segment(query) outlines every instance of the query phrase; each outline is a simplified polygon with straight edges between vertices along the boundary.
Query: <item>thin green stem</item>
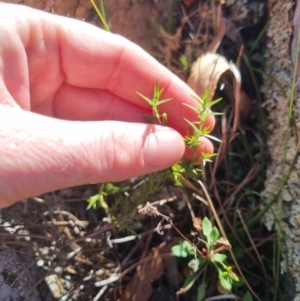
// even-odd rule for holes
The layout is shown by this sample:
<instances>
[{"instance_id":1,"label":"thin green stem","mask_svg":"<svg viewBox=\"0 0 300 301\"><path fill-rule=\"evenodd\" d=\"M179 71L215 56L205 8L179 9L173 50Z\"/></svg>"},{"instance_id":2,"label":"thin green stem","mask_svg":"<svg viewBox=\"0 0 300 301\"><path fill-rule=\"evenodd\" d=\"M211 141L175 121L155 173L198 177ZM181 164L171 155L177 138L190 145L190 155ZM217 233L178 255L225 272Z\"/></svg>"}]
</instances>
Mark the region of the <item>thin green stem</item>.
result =
<instances>
[{"instance_id":1,"label":"thin green stem","mask_svg":"<svg viewBox=\"0 0 300 301\"><path fill-rule=\"evenodd\" d=\"M101 6L103 11L103 15L95 3L94 0L90 0L100 19L106 31L111 32L106 20L104 11L103 7L104 9L103 2Z\"/></svg>"}]
</instances>

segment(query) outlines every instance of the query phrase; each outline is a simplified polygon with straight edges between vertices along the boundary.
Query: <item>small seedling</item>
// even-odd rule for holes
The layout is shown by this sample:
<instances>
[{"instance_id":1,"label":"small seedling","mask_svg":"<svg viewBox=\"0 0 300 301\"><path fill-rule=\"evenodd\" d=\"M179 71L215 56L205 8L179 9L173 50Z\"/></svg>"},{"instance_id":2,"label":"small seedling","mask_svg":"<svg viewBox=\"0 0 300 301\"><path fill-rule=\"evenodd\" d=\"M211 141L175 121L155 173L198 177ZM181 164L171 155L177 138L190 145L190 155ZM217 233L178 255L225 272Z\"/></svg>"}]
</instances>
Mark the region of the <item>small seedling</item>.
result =
<instances>
[{"instance_id":1,"label":"small seedling","mask_svg":"<svg viewBox=\"0 0 300 301\"><path fill-rule=\"evenodd\" d=\"M179 59L181 64L184 71L187 71L189 67L189 63L188 59L186 55L181 55L180 59Z\"/></svg>"},{"instance_id":2,"label":"small seedling","mask_svg":"<svg viewBox=\"0 0 300 301\"><path fill-rule=\"evenodd\" d=\"M206 263L209 262L213 264L217 270L220 282L224 289L231 291L234 282L239 282L239 279L233 271L231 266L229 266L224 263L227 257L225 254L219 253L231 249L229 242L225 239L221 237L217 228L213 226L207 217L205 217L201 224L200 219L195 219L194 223L199 235L203 236L203 238L198 237L197 233L193 233L198 240L196 244L192 243L188 240L182 241L179 244L172 247L173 256L185 258L192 255L193 257L189 264L193 272L194 277L196 277L198 269ZM200 242L201 249L197 246ZM201 293L204 288L201 286Z\"/></svg>"},{"instance_id":3,"label":"small seedling","mask_svg":"<svg viewBox=\"0 0 300 301\"><path fill-rule=\"evenodd\" d=\"M200 106L194 107L186 104L185 105L197 113L198 120L192 122L188 120L185 121L191 126L193 131L191 135L186 135L184 138L186 145L192 152L191 157L188 161L184 160L180 161L173 165L171 170L172 178L176 185L181 185L180 179L183 177L188 178L196 178L202 174L202 168L197 165L200 161L203 166L208 162L210 162L212 157L213 157L217 154L212 153L202 152L201 159L196 153L197 149L201 146L201 142L199 142L199 137L205 137L216 140L220 142L220 140L208 134L211 129L206 126L207 118L213 115L222 115L219 113L213 113L210 108L222 99L218 99L213 101L209 101L209 91L207 91L201 100L198 96L193 96L199 105ZM171 98L160 100L164 89L159 87L159 80L157 80L154 90L152 100L138 92L135 92L152 107L152 117L145 116L145 121L152 123L156 120L161 124L166 125L168 116L166 112L161 114L158 107L162 104L172 100Z\"/></svg>"},{"instance_id":4,"label":"small seedling","mask_svg":"<svg viewBox=\"0 0 300 301\"><path fill-rule=\"evenodd\" d=\"M164 90L164 88L160 89L159 84L159 82L158 79L154 88L153 95L152 99L149 98L145 96L138 92L135 92L151 106L153 115L152 120L153 121L157 120L161 125L162 121L161 123L161 117L163 120L163 124L166 125L167 121L167 114L165 113L160 114L158 107L162 104L163 104L173 99L171 98L160 100L160 98Z\"/></svg>"},{"instance_id":5,"label":"small seedling","mask_svg":"<svg viewBox=\"0 0 300 301\"><path fill-rule=\"evenodd\" d=\"M107 211L109 208L106 202L105 198L109 195L120 193L125 194L123 195L128 196L127 190L130 188L128 186L124 187L117 186L112 183L107 183L105 184L101 184L100 188L98 193L88 198L87 202L88 204L87 209L92 209L90 208L96 209L101 208Z\"/></svg>"},{"instance_id":6,"label":"small seedling","mask_svg":"<svg viewBox=\"0 0 300 301\"><path fill-rule=\"evenodd\" d=\"M157 227L159 229L163 221L169 222L173 227L185 240L181 241L179 245L173 246L172 251L175 256L180 257L194 256L190 262L189 266L193 272L186 280L184 287L191 286L197 277L197 272L201 266L208 262L212 263L217 270L220 283L226 291L231 291L234 282L239 282L239 279L233 271L231 266L225 265L226 255L220 252L231 250L229 242L220 236L218 229L212 225L208 218L204 218L201 223L199 218L194 220L194 225L199 234L194 236L198 240L197 244L191 243L175 226L169 218L159 213L156 208L151 210L151 215L145 208L151 206L149 204L144 207L139 206L139 213L151 216L160 216L162 219ZM207 91L202 99L195 96L195 100L200 104L196 107L185 105L197 113L198 119L195 121L185 120L192 128L192 134L184 137L185 142L187 146L192 152L192 157L190 161L181 161L172 166L171 172L174 183L181 186L181 178L188 178L197 179L198 175L202 173L201 167L195 167L194 163L198 163L200 159L196 156L196 152L200 145L199 138L204 136L212 139L219 140L209 135L211 129L206 126L206 122L209 116L214 115L221 115L218 113L212 113L210 108L221 100L209 101L209 91ZM160 124L162 115L158 110L158 106L172 99L159 100L164 90L159 87L159 82L157 79L152 99L149 98L137 92L137 94L145 100L152 108L152 115L153 120L158 120ZM198 289L197 300L202 300L205 294L205 283L203 282ZM204 165L210 158L215 155L203 152L201 160ZM201 250L196 246L201 243Z\"/></svg>"}]
</instances>

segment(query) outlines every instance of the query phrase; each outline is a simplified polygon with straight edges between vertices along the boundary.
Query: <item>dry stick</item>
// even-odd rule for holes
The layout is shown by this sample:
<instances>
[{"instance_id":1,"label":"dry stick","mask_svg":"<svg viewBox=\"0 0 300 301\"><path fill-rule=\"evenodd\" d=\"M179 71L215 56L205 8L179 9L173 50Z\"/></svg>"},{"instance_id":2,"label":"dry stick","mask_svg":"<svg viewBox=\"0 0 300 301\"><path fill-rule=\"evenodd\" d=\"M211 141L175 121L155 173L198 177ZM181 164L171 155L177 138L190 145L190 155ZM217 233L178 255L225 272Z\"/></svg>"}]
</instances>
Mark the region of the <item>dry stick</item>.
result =
<instances>
[{"instance_id":1,"label":"dry stick","mask_svg":"<svg viewBox=\"0 0 300 301\"><path fill-rule=\"evenodd\" d=\"M239 52L238 57L236 61L236 65L239 69L241 65L241 60L243 56L244 50L244 45L241 45Z\"/></svg>"},{"instance_id":2,"label":"dry stick","mask_svg":"<svg viewBox=\"0 0 300 301\"><path fill-rule=\"evenodd\" d=\"M103 286L98 293L94 298L93 301L98 301L108 287L108 285L104 286Z\"/></svg>"},{"instance_id":3,"label":"dry stick","mask_svg":"<svg viewBox=\"0 0 300 301\"><path fill-rule=\"evenodd\" d=\"M257 167L258 163L255 163L252 167L247 175L244 179L236 188L232 193L227 199L229 200L233 199L236 194L244 187L245 187L247 183L251 181L252 179L256 177L257 173ZM227 202L224 203L227 204Z\"/></svg>"},{"instance_id":4,"label":"dry stick","mask_svg":"<svg viewBox=\"0 0 300 301\"><path fill-rule=\"evenodd\" d=\"M212 179L210 183L210 190L211 188L216 186L215 183L215 175L217 171L217 169L219 165L223 160L226 154L226 151L228 143L229 142L226 137L227 137L227 131L228 133L227 126L227 118L225 113L222 117L221 122L221 126L222 140L221 138L222 143L220 143L219 147L216 153L217 153L216 160L215 158L215 163L213 166L211 173L211 177Z\"/></svg>"},{"instance_id":5,"label":"dry stick","mask_svg":"<svg viewBox=\"0 0 300 301\"><path fill-rule=\"evenodd\" d=\"M50 213L60 215L65 215L69 217L69 220L72 220L76 226L79 226L85 230L89 223L88 221L82 221L77 218L72 214L66 211L58 211L56 210ZM52 220L47 223L51 223L54 225L57 226L71 225L69 221L56 221L52 216ZM49 213L51 212L47 211L43 213L44 216L49 215L51 214ZM48 222L44 222L46 223Z\"/></svg>"},{"instance_id":6,"label":"dry stick","mask_svg":"<svg viewBox=\"0 0 300 301\"><path fill-rule=\"evenodd\" d=\"M173 196L165 199L162 199L157 201L151 202L151 205L155 206L157 205L162 206L166 203L175 201L175 199L176 201L178 197L177 196Z\"/></svg>"},{"instance_id":7,"label":"dry stick","mask_svg":"<svg viewBox=\"0 0 300 301\"><path fill-rule=\"evenodd\" d=\"M85 239L94 237L100 234L110 230L117 226L115 225L117 224L109 224L105 226L104 226L98 230L95 231L83 237L77 238L72 240L68 240L62 247L66 247L71 245L74 243L85 240ZM133 216L123 220L119 223L118 223L119 225L132 221ZM0 234L1 236L1 232ZM52 238L51 240L53 240Z\"/></svg>"},{"instance_id":8,"label":"dry stick","mask_svg":"<svg viewBox=\"0 0 300 301\"><path fill-rule=\"evenodd\" d=\"M202 268L193 279L187 286L179 289L180 290L176 292L176 295L180 295L186 293L194 284L199 277L203 272L204 268Z\"/></svg>"},{"instance_id":9,"label":"dry stick","mask_svg":"<svg viewBox=\"0 0 300 301\"><path fill-rule=\"evenodd\" d=\"M229 70L233 73L235 79L233 88L234 90L235 112L234 117L234 121L232 130L232 134L230 140L231 141L233 140L235 136L234 134L236 131L238 125L239 119L240 96L241 82L241 77L238 69L234 64L230 63L229 66L230 66ZM217 34L209 46L207 50L208 52L212 52L215 53L220 45L223 38L226 32L226 27L224 21L222 17L222 11L221 7L223 3L222 1L221 3L217 8L217 26L218 32Z\"/></svg>"},{"instance_id":10,"label":"dry stick","mask_svg":"<svg viewBox=\"0 0 300 301\"><path fill-rule=\"evenodd\" d=\"M159 212L156 207L152 206L148 201L144 206L144 208L142 205L138 206L138 212L141 214L154 217L160 217L162 218L160 222L158 224L156 228L157 233L161 235L162 234L164 234L160 231L160 227L163 221L167 221L166 222L171 224L171 225L174 229L184 240L188 242L193 246L194 244L175 226L171 218ZM195 248L195 250L201 257L205 259L205 258L198 248Z\"/></svg>"},{"instance_id":11,"label":"dry stick","mask_svg":"<svg viewBox=\"0 0 300 301\"><path fill-rule=\"evenodd\" d=\"M227 200L229 200L233 199L234 195L238 193L238 191L242 189L246 184L249 181L257 174L254 173L256 165L252 167L252 168L248 174L242 182L238 186L235 190L230 196L231 197L227 197ZM234 234L234 227L233 229L232 225L229 220L222 205L226 205L227 203L227 201L226 201L221 204L220 198L219 195L216 195L216 197L220 205L221 211L225 219L225 220L231 231L235 236L235 237L237 241L240 245L242 247L244 247L244 245L240 238ZM254 257L250 254L248 254L251 259L255 262L256 261ZM216 187L215 190L216 191L217 191Z\"/></svg>"},{"instance_id":12,"label":"dry stick","mask_svg":"<svg viewBox=\"0 0 300 301\"><path fill-rule=\"evenodd\" d=\"M222 137L222 143L219 144L219 147L217 151L217 155L215 161L212 172L212 176L211 177L212 179L210 187L215 187L215 181L217 169L219 165L222 161L225 156L226 151L228 142L227 144L226 133L227 133L226 126L226 115L225 113L222 117L221 121Z\"/></svg>"},{"instance_id":13,"label":"dry stick","mask_svg":"<svg viewBox=\"0 0 300 301\"><path fill-rule=\"evenodd\" d=\"M193 31L194 31L194 27L192 23L189 21L190 17L192 17L195 13L196 15L197 11L192 12L190 15L187 15L186 11L183 5L180 5L183 15L183 17L181 19L181 26L184 26L186 22L189 25L192 30Z\"/></svg>"},{"instance_id":14,"label":"dry stick","mask_svg":"<svg viewBox=\"0 0 300 301\"><path fill-rule=\"evenodd\" d=\"M189 240L186 236L182 234L180 230L174 225L171 219L167 222L170 222L175 231L186 241L192 246L195 244ZM195 250L200 256L202 259L206 259L206 258L196 246Z\"/></svg>"},{"instance_id":15,"label":"dry stick","mask_svg":"<svg viewBox=\"0 0 300 301\"><path fill-rule=\"evenodd\" d=\"M144 245L144 247L141 255L140 258L139 262L142 262L147 259L148 251L151 240L153 236L153 232L149 232L151 233L149 234ZM120 276L119 282L118 283L120 289L122 285L122 281L124 276L124 272L122 272ZM131 268L129 266L129 268L127 270Z\"/></svg>"},{"instance_id":16,"label":"dry stick","mask_svg":"<svg viewBox=\"0 0 300 301\"><path fill-rule=\"evenodd\" d=\"M198 194L194 193L192 195L206 206L208 206L208 202L200 196Z\"/></svg>"},{"instance_id":17,"label":"dry stick","mask_svg":"<svg viewBox=\"0 0 300 301\"><path fill-rule=\"evenodd\" d=\"M211 52L215 53L220 45L223 38L225 34L226 30L226 28L223 20L222 19L222 14L221 5L218 5L217 10L217 34L207 49L207 52Z\"/></svg>"},{"instance_id":18,"label":"dry stick","mask_svg":"<svg viewBox=\"0 0 300 301\"><path fill-rule=\"evenodd\" d=\"M197 29L196 33L191 37L191 40L184 41L184 42L186 45L191 44L192 46L196 46L196 47L200 44L199 37L204 38L202 37L206 35L200 33L201 30L204 24L205 20L205 18L200 18L200 22ZM205 39L205 43L206 41L208 39ZM199 16L199 12L197 12L198 14Z\"/></svg>"},{"instance_id":19,"label":"dry stick","mask_svg":"<svg viewBox=\"0 0 300 301\"><path fill-rule=\"evenodd\" d=\"M237 241L242 248L246 249L245 245L244 244L240 238L235 235ZM256 262L255 257L250 253L248 253L249 258L254 262ZM234 233L234 229L232 227L230 223L230 227L229 225L231 231L233 232L231 233Z\"/></svg>"},{"instance_id":20,"label":"dry stick","mask_svg":"<svg viewBox=\"0 0 300 301\"><path fill-rule=\"evenodd\" d=\"M275 233L273 234L272 234L268 237L261 240L260 242L256 243L256 247L259 247L268 242L271 241L273 242L277 237L277 234ZM248 249L250 250L253 249L249 247Z\"/></svg>"},{"instance_id":21,"label":"dry stick","mask_svg":"<svg viewBox=\"0 0 300 301\"><path fill-rule=\"evenodd\" d=\"M256 255L261 265L265 279L267 280L267 274L265 269L261 258L254 242L251 236L245 223L241 213L239 209L238 208L237 212L240 219L243 227L253 248Z\"/></svg>"},{"instance_id":22,"label":"dry stick","mask_svg":"<svg viewBox=\"0 0 300 301\"><path fill-rule=\"evenodd\" d=\"M134 246L122 261L121 263L121 267L122 265L123 267L127 265L127 262L140 246L141 242L142 243L144 242L140 239ZM145 233L141 234L141 236L145 235L143 234ZM152 230L151 232L153 232Z\"/></svg>"},{"instance_id":23,"label":"dry stick","mask_svg":"<svg viewBox=\"0 0 300 301\"><path fill-rule=\"evenodd\" d=\"M180 189L180 190L182 194L183 199L187 205L187 206L189 210L193 221L195 220L195 216L196 217L191 205L186 192L182 189Z\"/></svg>"},{"instance_id":24,"label":"dry stick","mask_svg":"<svg viewBox=\"0 0 300 301\"><path fill-rule=\"evenodd\" d=\"M64 214L66 214L66 211L61 210L60 206L59 206L57 198L55 194L53 192L52 194L53 198L55 201L57 208L58 209L53 211L55 212L49 211L47 211L53 224L55 224L56 221L57 223L56 217L55 219L54 214L56 214L57 215L60 222L63 221L65 221L64 216ZM60 230L60 232L64 234L68 240L72 240L73 238L73 236L72 236L69 228L65 226L62 226ZM70 245L70 246L73 251L80 249L80 246L75 243L73 244ZM75 217L70 213L66 215L71 219L71 216Z\"/></svg>"},{"instance_id":25,"label":"dry stick","mask_svg":"<svg viewBox=\"0 0 300 301\"><path fill-rule=\"evenodd\" d=\"M198 182L202 188L209 204L209 206L214 216L220 231L223 237L228 240L225 232L221 222L212 202L206 189L204 185L201 181L198 181ZM229 251L236 267L239 273L243 279L250 292L257 298L257 300L261 301L261 300L253 290L252 288L246 279L231 249ZM194 191L198 192L196 193L202 194L201 190L200 190L191 183L186 179L182 178L181 181L182 184L189 187L193 187Z\"/></svg>"},{"instance_id":26,"label":"dry stick","mask_svg":"<svg viewBox=\"0 0 300 301\"><path fill-rule=\"evenodd\" d=\"M235 79L234 84L234 93L235 107L234 120L232 129L232 133L231 137L229 141L232 141L235 137L235 135L234 135L238 126L239 120L239 113L240 101L241 81L241 77L240 73L238 69L234 64L230 63L230 69L233 74Z\"/></svg>"},{"instance_id":27,"label":"dry stick","mask_svg":"<svg viewBox=\"0 0 300 301\"><path fill-rule=\"evenodd\" d=\"M46 240L53 242L55 240L52 237L50 238L46 236L41 235L31 234L11 233L6 233L0 232L0 237L2 236L3 238L8 237L6 238L12 237L16 239L22 237L26 237L35 238L39 239ZM19 243L21 242L17 242L17 244Z\"/></svg>"}]
</instances>

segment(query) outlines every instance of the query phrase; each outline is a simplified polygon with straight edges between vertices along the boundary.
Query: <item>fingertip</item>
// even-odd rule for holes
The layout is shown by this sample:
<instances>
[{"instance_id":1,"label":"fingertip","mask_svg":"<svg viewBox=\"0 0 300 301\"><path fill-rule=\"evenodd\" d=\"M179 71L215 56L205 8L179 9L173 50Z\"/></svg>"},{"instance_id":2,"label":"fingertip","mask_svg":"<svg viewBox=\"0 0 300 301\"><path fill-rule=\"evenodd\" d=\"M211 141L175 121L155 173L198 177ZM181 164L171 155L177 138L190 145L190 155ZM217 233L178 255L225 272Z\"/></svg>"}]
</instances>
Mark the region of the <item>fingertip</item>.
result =
<instances>
[{"instance_id":1,"label":"fingertip","mask_svg":"<svg viewBox=\"0 0 300 301\"><path fill-rule=\"evenodd\" d=\"M199 148L198 148L196 153L200 155L203 153L213 154L212 153L214 152L214 148L213 144L210 140L205 137L201 137L198 141L199 141Z\"/></svg>"},{"instance_id":2,"label":"fingertip","mask_svg":"<svg viewBox=\"0 0 300 301\"><path fill-rule=\"evenodd\" d=\"M143 148L143 157L144 163L148 166L157 167L161 166L163 167L170 166L181 159L185 151L185 147L183 139L181 135L177 132L171 129L165 130L165 129L149 133L145 140Z\"/></svg>"},{"instance_id":3,"label":"fingertip","mask_svg":"<svg viewBox=\"0 0 300 301\"><path fill-rule=\"evenodd\" d=\"M205 123L209 130L210 133L213 129L214 129L216 121L214 116L212 115L210 115L207 119Z\"/></svg>"},{"instance_id":4,"label":"fingertip","mask_svg":"<svg viewBox=\"0 0 300 301\"><path fill-rule=\"evenodd\" d=\"M213 144L210 140L205 137L201 137L198 141L199 142L199 146L197 150L194 152L192 152L192 150L188 148L186 148L184 159L188 160L189 161L194 161L200 164L201 165L203 164L202 160L203 158L203 154L211 154L214 152L214 148Z\"/></svg>"}]
</instances>

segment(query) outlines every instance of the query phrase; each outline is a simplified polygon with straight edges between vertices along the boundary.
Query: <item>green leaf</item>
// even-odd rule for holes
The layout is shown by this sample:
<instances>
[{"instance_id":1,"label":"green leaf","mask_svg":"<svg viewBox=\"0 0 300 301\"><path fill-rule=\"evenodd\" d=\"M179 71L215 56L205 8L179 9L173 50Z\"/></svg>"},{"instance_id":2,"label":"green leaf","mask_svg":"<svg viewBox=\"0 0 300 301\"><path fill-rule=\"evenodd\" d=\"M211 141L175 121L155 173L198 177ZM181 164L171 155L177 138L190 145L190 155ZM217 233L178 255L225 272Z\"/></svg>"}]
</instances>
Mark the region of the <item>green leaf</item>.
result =
<instances>
[{"instance_id":1,"label":"green leaf","mask_svg":"<svg viewBox=\"0 0 300 301\"><path fill-rule=\"evenodd\" d=\"M218 103L223 99L221 98L217 98L219 99L214 100L209 103L208 102L208 107L211 107Z\"/></svg>"},{"instance_id":2,"label":"green leaf","mask_svg":"<svg viewBox=\"0 0 300 301\"><path fill-rule=\"evenodd\" d=\"M88 203L87 209L94 208L92 209L97 209L98 207L99 194L95 194L97 195L91 196L91 197L87 199L87 203Z\"/></svg>"},{"instance_id":3,"label":"green leaf","mask_svg":"<svg viewBox=\"0 0 300 301\"><path fill-rule=\"evenodd\" d=\"M206 286L205 282L201 282L203 283L198 287L197 292L197 296L196 300L199 301L200 301L204 300L205 294Z\"/></svg>"},{"instance_id":4,"label":"green leaf","mask_svg":"<svg viewBox=\"0 0 300 301\"><path fill-rule=\"evenodd\" d=\"M197 113L199 113L199 108L194 107L190 105L184 103L182 104L188 107Z\"/></svg>"},{"instance_id":5,"label":"green leaf","mask_svg":"<svg viewBox=\"0 0 300 301\"><path fill-rule=\"evenodd\" d=\"M164 103L168 102L172 100L172 98L170 98L166 99L157 101L157 106L158 106Z\"/></svg>"},{"instance_id":6,"label":"green leaf","mask_svg":"<svg viewBox=\"0 0 300 301\"><path fill-rule=\"evenodd\" d=\"M97 205L98 195L93 195L95 196L90 197L87 201L88 204L87 209L88 210L92 208L95 209L97 208Z\"/></svg>"},{"instance_id":7,"label":"green leaf","mask_svg":"<svg viewBox=\"0 0 300 301\"><path fill-rule=\"evenodd\" d=\"M244 296L243 295L242 301L253 301L253 299L249 291L248 290Z\"/></svg>"},{"instance_id":8,"label":"green leaf","mask_svg":"<svg viewBox=\"0 0 300 301\"><path fill-rule=\"evenodd\" d=\"M223 288L228 291L231 291L232 287L232 281L230 277L228 277L228 273L225 277L222 273L219 273L219 279Z\"/></svg>"},{"instance_id":9,"label":"green leaf","mask_svg":"<svg viewBox=\"0 0 300 301\"><path fill-rule=\"evenodd\" d=\"M173 249L171 249L174 256L184 258L188 256L189 255L194 255L194 251L193 248L189 242L185 241L181 241L179 245L176 245L171 248Z\"/></svg>"},{"instance_id":10,"label":"green leaf","mask_svg":"<svg viewBox=\"0 0 300 301\"><path fill-rule=\"evenodd\" d=\"M212 256L212 260L213 262L217 262L222 263L226 260L227 256L223 254L217 253Z\"/></svg>"},{"instance_id":11,"label":"green leaf","mask_svg":"<svg viewBox=\"0 0 300 301\"><path fill-rule=\"evenodd\" d=\"M186 257L189 255L186 249L185 249L180 245L176 245L174 246L173 246L171 250L174 256L179 257L185 258Z\"/></svg>"},{"instance_id":12,"label":"green leaf","mask_svg":"<svg viewBox=\"0 0 300 301\"><path fill-rule=\"evenodd\" d=\"M205 217L202 222L203 233L207 238L208 243L210 244L209 241L212 229L212 225L210 221L207 217Z\"/></svg>"},{"instance_id":13,"label":"green leaf","mask_svg":"<svg viewBox=\"0 0 300 301\"><path fill-rule=\"evenodd\" d=\"M152 104L152 100L151 100L147 97L138 92L135 92L143 99L151 106Z\"/></svg>"},{"instance_id":14,"label":"green leaf","mask_svg":"<svg viewBox=\"0 0 300 301\"><path fill-rule=\"evenodd\" d=\"M104 187L104 191L109 194L112 194L121 193L121 192L125 194L125 195L129 193L126 192L128 191L130 187L128 186L124 186L126 187L119 186L113 183L106 183Z\"/></svg>"},{"instance_id":15,"label":"green leaf","mask_svg":"<svg viewBox=\"0 0 300 301\"><path fill-rule=\"evenodd\" d=\"M105 201L104 197L106 194L106 193L102 191L102 192L90 197L91 198L87 199L88 204L87 209L94 208L92 209L103 208L104 210L108 210L108 206L106 202Z\"/></svg>"},{"instance_id":16,"label":"green leaf","mask_svg":"<svg viewBox=\"0 0 300 301\"><path fill-rule=\"evenodd\" d=\"M194 282L194 280L197 275L196 271L195 273L193 273L187 276L184 282L183 287L186 288L193 280Z\"/></svg>"},{"instance_id":17,"label":"green leaf","mask_svg":"<svg viewBox=\"0 0 300 301\"><path fill-rule=\"evenodd\" d=\"M180 62L182 66L184 71L187 71L188 69L188 59L186 55L181 55L179 59Z\"/></svg>"},{"instance_id":18,"label":"green leaf","mask_svg":"<svg viewBox=\"0 0 300 301\"><path fill-rule=\"evenodd\" d=\"M210 235L210 240L212 244L216 242L216 241L220 236L218 229L215 227L213 227Z\"/></svg>"},{"instance_id":19,"label":"green leaf","mask_svg":"<svg viewBox=\"0 0 300 301\"><path fill-rule=\"evenodd\" d=\"M203 98L203 101L205 105L206 105L209 100L209 98L210 92L208 87L205 91L205 92L202 98Z\"/></svg>"},{"instance_id":20,"label":"green leaf","mask_svg":"<svg viewBox=\"0 0 300 301\"><path fill-rule=\"evenodd\" d=\"M195 122L193 123L188 120L184 118L187 123L193 128L195 132L198 132L200 130L196 127Z\"/></svg>"},{"instance_id":21,"label":"green leaf","mask_svg":"<svg viewBox=\"0 0 300 301\"><path fill-rule=\"evenodd\" d=\"M191 95L200 105L201 103L202 108L203 106L203 100L202 99L195 95Z\"/></svg>"},{"instance_id":22,"label":"green leaf","mask_svg":"<svg viewBox=\"0 0 300 301\"><path fill-rule=\"evenodd\" d=\"M237 281L233 281L233 285L237 287L241 287L245 285L245 283L241 277L238 278L238 283Z\"/></svg>"}]
</instances>

